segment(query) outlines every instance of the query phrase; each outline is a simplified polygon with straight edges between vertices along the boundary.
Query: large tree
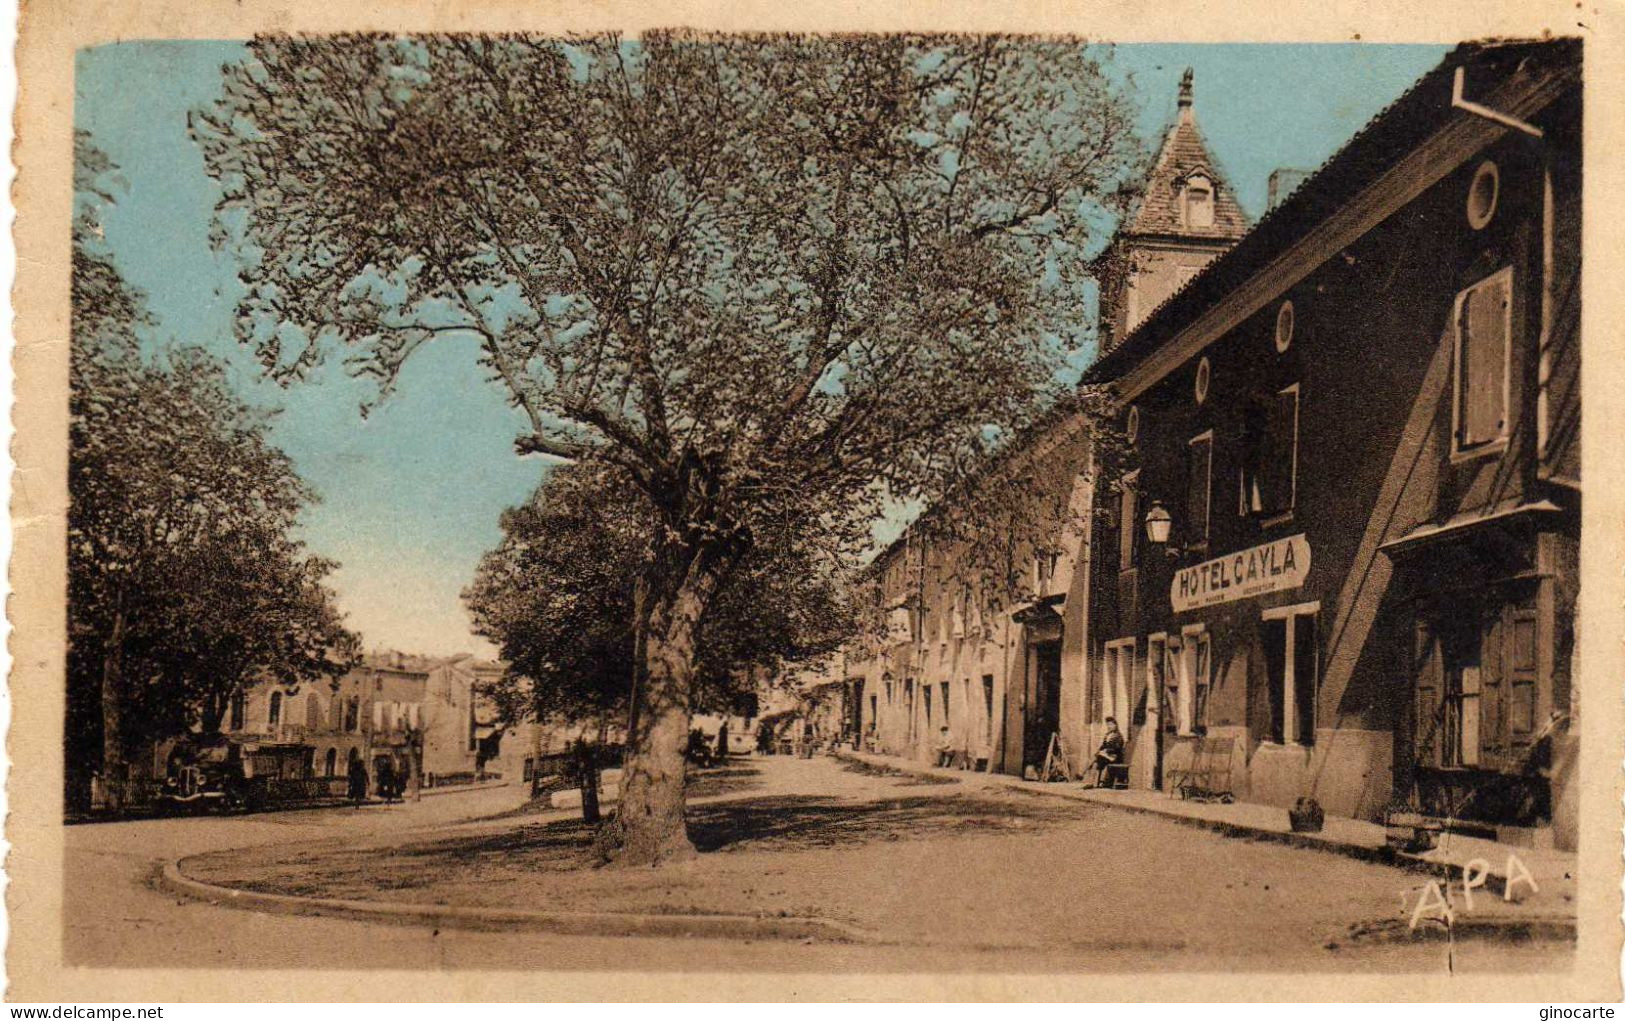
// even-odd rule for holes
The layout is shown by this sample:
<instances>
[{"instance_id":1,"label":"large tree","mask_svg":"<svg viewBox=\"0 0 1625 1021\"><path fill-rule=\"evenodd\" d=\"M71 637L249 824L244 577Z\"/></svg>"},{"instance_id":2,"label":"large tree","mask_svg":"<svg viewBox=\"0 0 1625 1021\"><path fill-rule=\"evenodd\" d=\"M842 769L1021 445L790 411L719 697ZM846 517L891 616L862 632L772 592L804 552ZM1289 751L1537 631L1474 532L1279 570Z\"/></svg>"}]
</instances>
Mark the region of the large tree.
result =
<instances>
[{"instance_id":1,"label":"large tree","mask_svg":"<svg viewBox=\"0 0 1625 1021\"><path fill-rule=\"evenodd\" d=\"M598 465L572 465L552 470L529 502L503 513L501 543L482 558L473 583L463 592L478 633L498 644L507 665L504 679L489 692L505 719L592 719L627 713L638 667L636 622L639 585L649 553L648 535L655 518L645 496L618 470ZM696 645L694 706L726 711L738 696L755 690L755 676L769 674L784 661L818 657L836 649L856 625L842 578L831 574L829 566L800 545L785 550L756 545L736 567L701 623Z\"/></svg>"},{"instance_id":2,"label":"large tree","mask_svg":"<svg viewBox=\"0 0 1625 1021\"><path fill-rule=\"evenodd\" d=\"M208 170L222 185L220 240L238 255L244 289L238 327L275 375L296 379L336 346L386 393L413 352L451 332L478 338L482 361L530 423L518 450L617 466L642 490L657 520L639 583L644 675L617 819L624 863L651 863L692 854L683 819L683 759L702 622L726 579L754 547L798 531L835 559L868 544L870 522L888 500L931 498L950 475L1042 410L1067 350L1084 335L1084 251L1136 153L1129 110L1089 48L1074 40L928 36L728 36L659 31L634 41L611 34L562 40L519 36L260 38L224 76L221 99L193 118Z\"/></svg>"},{"instance_id":3,"label":"large tree","mask_svg":"<svg viewBox=\"0 0 1625 1021\"><path fill-rule=\"evenodd\" d=\"M232 691L263 681L297 683L321 677L353 647L324 582L334 564L309 554L293 535L298 514L315 496L269 439L269 416L234 393L221 363L194 347L159 353L144 351L140 331L155 324L141 293L126 283L103 240L97 209L111 198L112 163L81 134L76 152L81 206L74 222L69 427L67 759L70 801L84 798L88 774L99 767L116 808L131 750L196 727L216 730Z\"/></svg>"}]
</instances>

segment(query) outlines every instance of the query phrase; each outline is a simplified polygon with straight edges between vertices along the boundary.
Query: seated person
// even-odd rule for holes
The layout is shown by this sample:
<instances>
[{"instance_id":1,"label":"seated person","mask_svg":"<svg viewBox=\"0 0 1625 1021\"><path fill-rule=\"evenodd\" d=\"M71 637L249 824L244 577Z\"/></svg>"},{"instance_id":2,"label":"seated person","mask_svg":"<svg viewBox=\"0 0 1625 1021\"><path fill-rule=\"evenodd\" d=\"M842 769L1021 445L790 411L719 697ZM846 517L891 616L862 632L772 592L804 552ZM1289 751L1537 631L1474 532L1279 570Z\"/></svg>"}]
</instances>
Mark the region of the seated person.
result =
<instances>
[{"instance_id":1,"label":"seated person","mask_svg":"<svg viewBox=\"0 0 1625 1021\"><path fill-rule=\"evenodd\" d=\"M1123 762L1125 748L1123 739L1114 717L1109 717L1105 720L1107 731L1095 756L1092 767L1096 772L1096 787L1103 784L1107 767Z\"/></svg>"},{"instance_id":2,"label":"seated person","mask_svg":"<svg viewBox=\"0 0 1625 1021\"><path fill-rule=\"evenodd\" d=\"M940 767L947 767L952 765L956 752L952 740L949 727L945 725L940 728L940 736L936 748L937 754L936 765Z\"/></svg>"}]
</instances>

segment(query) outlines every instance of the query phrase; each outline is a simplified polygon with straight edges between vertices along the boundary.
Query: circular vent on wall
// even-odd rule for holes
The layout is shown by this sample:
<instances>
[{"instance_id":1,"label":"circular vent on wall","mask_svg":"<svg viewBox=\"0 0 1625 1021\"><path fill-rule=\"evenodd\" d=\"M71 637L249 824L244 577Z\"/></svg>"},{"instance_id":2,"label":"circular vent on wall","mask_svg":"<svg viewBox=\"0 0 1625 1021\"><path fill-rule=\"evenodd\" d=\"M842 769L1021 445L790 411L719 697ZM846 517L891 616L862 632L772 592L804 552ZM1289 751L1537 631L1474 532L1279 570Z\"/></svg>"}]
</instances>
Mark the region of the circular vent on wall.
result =
<instances>
[{"instance_id":1,"label":"circular vent on wall","mask_svg":"<svg viewBox=\"0 0 1625 1021\"><path fill-rule=\"evenodd\" d=\"M1468 190L1467 203L1467 217L1473 229L1478 230L1486 226L1494 216L1498 200L1499 182L1498 168L1494 162L1486 160L1477 169Z\"/></svg>"},{"instance_id":2,"label":"circular vent on wall","mask_svg":"<svg viewBox=\"0 0 1625 1021\"><path fill-rule=\"evenodd\" d=\"M1211 368L1208 358L1204 356L1198 366L1195 381L1195 399L1198 404L1204 403L1208 395L1211 378Z\"/></svg>"},{"instance_id":3,"label":"circular vent on wall","mask_svg":"<svg viewBox=\"0 0 1625 1021\"><path fill-rule=\"evenodd\" d=\"M1278 310L1275 326L1275 336L1274 341L1277 352L1284 353L1290 345L1293 337L1295 322L1295 310L1292 302L1288 300L1282 303Z\"/></svg>"}]
</instances>

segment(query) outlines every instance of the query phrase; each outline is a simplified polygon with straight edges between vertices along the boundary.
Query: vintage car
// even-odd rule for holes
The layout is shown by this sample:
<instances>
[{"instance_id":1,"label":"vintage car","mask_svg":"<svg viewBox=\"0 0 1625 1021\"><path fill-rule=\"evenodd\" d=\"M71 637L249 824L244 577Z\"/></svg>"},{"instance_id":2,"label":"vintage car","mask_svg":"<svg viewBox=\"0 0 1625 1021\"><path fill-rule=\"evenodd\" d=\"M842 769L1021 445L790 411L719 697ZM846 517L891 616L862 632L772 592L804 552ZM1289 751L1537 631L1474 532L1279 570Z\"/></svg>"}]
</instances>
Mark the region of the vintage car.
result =
<instances>
[{"instance_id":1,"label":"vintage car","mask_svg":"<svg viewBox=\"0 0 1625 1021\"><path fill-rule=\"evenodd\" d=\"M226 737L183 740L171 752L158 802L173 810L206 810L235 811L260 809L283 793L306 794L272 789L271 784L284 778L308 776L312 749L302 744L246 744Z\"/></svg>"}]
</instances>

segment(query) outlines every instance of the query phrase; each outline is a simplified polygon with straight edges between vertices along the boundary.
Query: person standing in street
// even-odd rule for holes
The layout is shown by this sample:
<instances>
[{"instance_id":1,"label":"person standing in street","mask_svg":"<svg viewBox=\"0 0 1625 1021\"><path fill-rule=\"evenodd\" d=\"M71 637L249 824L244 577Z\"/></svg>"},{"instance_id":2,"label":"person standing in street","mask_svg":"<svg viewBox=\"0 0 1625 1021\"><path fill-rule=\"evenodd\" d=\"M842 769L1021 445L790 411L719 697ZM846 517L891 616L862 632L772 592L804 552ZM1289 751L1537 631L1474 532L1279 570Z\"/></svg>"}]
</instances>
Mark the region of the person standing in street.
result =
<instances>
[{"instance_id":1,"label":"person standing in street","mask_svg":"<svg viewBox=\"0 0 1625 1021\"><path fill-rule=\"evenodd\" d=\"M366 768L359 758L354 758L349 761L348 772L348 793L351 800L358 804L366 800L367 795L368 779Z\"/></svg>"},{"instance_id":2,"label":"person standing in street","mask_svg":"<svg viewBox=\"0 0 1625 1021\"><path fill-rule=\"evenodd\" d=\"M376 790L387 804L395 798L395 773L392 761L388 758L383 758L377 761L376 780Z\"/></svg>"}]
</instances>

